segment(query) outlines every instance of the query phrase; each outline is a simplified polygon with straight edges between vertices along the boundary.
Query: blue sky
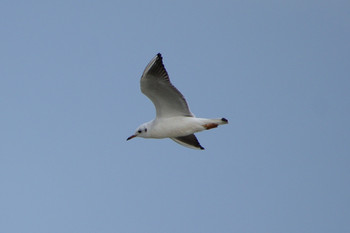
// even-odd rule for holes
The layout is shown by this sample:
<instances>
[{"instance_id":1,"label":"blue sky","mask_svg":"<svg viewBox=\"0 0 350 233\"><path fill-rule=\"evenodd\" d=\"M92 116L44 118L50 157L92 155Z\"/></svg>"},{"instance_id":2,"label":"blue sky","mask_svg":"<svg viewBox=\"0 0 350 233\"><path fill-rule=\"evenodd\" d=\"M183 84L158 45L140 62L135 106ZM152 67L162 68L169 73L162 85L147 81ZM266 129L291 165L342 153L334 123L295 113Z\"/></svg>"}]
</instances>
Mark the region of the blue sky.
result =
<instances>
[{"instance_id":1,"label":"blue sky","mask_svg":"<svg viewBox=\"0 0 350 233\"><path fill-rule=\"evenodd\" d=\"M259 232L280 233L299 232L349 232L350 200L350 162L349 155L350 111L349 77L350 57L350 5L348 1L180 1L1 1L0 6L0 109L0 232L12 233L25 232L171 232ZM196 135L206 151L189 150L169 140L136 139L125 141L139 124L153 119L155 112L153 105L139 90L139 78L147 64L158 51L162 53L165 65L173 83L186 97L193 113L200 117L226 117L231 123Z\"/></svg>"}]
</instances>

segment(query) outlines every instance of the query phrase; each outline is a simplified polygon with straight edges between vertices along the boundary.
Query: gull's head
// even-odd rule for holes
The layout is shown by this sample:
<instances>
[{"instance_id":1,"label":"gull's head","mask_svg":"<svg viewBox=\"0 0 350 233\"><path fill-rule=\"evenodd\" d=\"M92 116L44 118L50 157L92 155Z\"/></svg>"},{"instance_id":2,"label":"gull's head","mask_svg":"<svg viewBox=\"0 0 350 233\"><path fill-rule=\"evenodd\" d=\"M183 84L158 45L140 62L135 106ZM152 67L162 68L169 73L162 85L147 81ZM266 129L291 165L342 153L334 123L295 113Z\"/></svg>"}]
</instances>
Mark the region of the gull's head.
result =
<instances>
[{"instance_id":1,"label":"gull's head","mask_svg":"<svg viewBox=\"0 0 350 233\"><path fill-rule=\"evenodd\" d=\"M142 138L148 137L148 124L146 123L141 125L137 128L137 129L134 134L127 138L127 140L129 140L136 137L144 137Z\"/></svg>"}]
</instances>

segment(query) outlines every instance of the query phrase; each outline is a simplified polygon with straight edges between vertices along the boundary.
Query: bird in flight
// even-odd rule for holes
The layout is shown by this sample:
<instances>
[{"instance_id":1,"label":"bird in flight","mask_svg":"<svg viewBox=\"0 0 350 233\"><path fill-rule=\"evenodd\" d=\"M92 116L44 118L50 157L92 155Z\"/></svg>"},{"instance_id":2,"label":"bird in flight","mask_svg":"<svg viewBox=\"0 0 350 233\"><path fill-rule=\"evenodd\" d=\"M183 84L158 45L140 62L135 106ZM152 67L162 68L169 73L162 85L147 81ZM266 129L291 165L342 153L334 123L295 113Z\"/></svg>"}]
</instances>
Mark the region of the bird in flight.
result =
<instances>
[{"instance_id":1,"label":"bird in flight","mask_svg":"<svg viewBox=\"0 0 350 233\"><path fill-rule=\"evenodd\" d=\"M141 77L140 84L142 93L148 97L153 103L156 109L156 117L154 120L144 123L138 127L134 134L126 139L129 140L136 137L162 139L163 138L169 138L182 145L194 149L204 150L197 139L194 133L215 128L219 125L228 124L228 120L224 118L213 119L201 118L197 118L192 114L184 97L176 87L172 85L163 63L161 54L159 52L149 63L146 67Z\"/></svg>"}]
</instances>

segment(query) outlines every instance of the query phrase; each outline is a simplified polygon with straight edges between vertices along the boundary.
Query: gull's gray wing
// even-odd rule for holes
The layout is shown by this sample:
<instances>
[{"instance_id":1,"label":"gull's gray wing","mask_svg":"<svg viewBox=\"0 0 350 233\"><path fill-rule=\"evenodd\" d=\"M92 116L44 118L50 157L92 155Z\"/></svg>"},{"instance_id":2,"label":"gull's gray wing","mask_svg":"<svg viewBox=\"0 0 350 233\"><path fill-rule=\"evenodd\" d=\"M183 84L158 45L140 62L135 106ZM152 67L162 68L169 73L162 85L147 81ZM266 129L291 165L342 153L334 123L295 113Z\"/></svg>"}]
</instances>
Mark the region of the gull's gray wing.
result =
<instances>
[{"instance_id":1,"label":"gull's gray wing","mask_svg":"<svg viewBox=\"0 0 350 233\"><path fill-rule=\"evenodd\" d=\"M162 61L162 57L159 52L150 62L145 69L141 78L140 84L142 93L146 95L153 103L156 109L157 118L179 116L186 116L193 117L193 115L190 111L187 103L184 97L170 81L169 77L165 68Z\"/></svg>"},{"instance_id":2,"label":"gull's gray wing","mask_svg":"<svg viewBox=\"0 0 350 233\"><path fill-rule=\"evenodd\" d=\"M198 149L203 150L205 149L202 147L194 134L189 135L180 137L170 138L181 145L194 149Z\"/></svg>"}]
</instances>

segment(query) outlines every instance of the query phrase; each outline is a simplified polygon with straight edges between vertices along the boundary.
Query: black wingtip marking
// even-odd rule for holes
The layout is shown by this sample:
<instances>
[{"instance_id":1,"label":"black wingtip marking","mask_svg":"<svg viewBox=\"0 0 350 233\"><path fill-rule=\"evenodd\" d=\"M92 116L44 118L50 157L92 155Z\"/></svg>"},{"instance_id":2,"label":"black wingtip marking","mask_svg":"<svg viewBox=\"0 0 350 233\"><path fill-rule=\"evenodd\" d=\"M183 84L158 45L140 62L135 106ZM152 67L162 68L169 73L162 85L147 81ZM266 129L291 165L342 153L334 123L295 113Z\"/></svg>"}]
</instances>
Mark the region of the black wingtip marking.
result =
<instances>
[{"instance_id":1,"label":"black wingtip marking","mask_svg":"<svg viewBox=\"0 0 350 233\"><path fill-rule=\"evenodd\" d=\"M228 120L226 118L222 118L221 120L227 123L228 123Z\"/></svg>"},{"instance_id":2,"label":"black wingtip marking","mask_svg":"<svg viewBox=\"0 0 350 233\"><path fill-rule=\"evenodd\" d=\"M157 56L159 59L162 59L162 57L161 53L158 53Z\"/></svg>"},{"instance_id":3,"label":"black wingtip marking","mask_svg":"<svg viewBox=\"0 0 350 233\"><path fill-rule=\"evenodd\" d=\"M192 135L183 136L174 138L170 138L172 139L176 142L184 146L185 146L189 147L193 149L197 149L204 150L204 147L201 146L198 140L194 134L190 134Z\"/></svg>"}]
</instances>

